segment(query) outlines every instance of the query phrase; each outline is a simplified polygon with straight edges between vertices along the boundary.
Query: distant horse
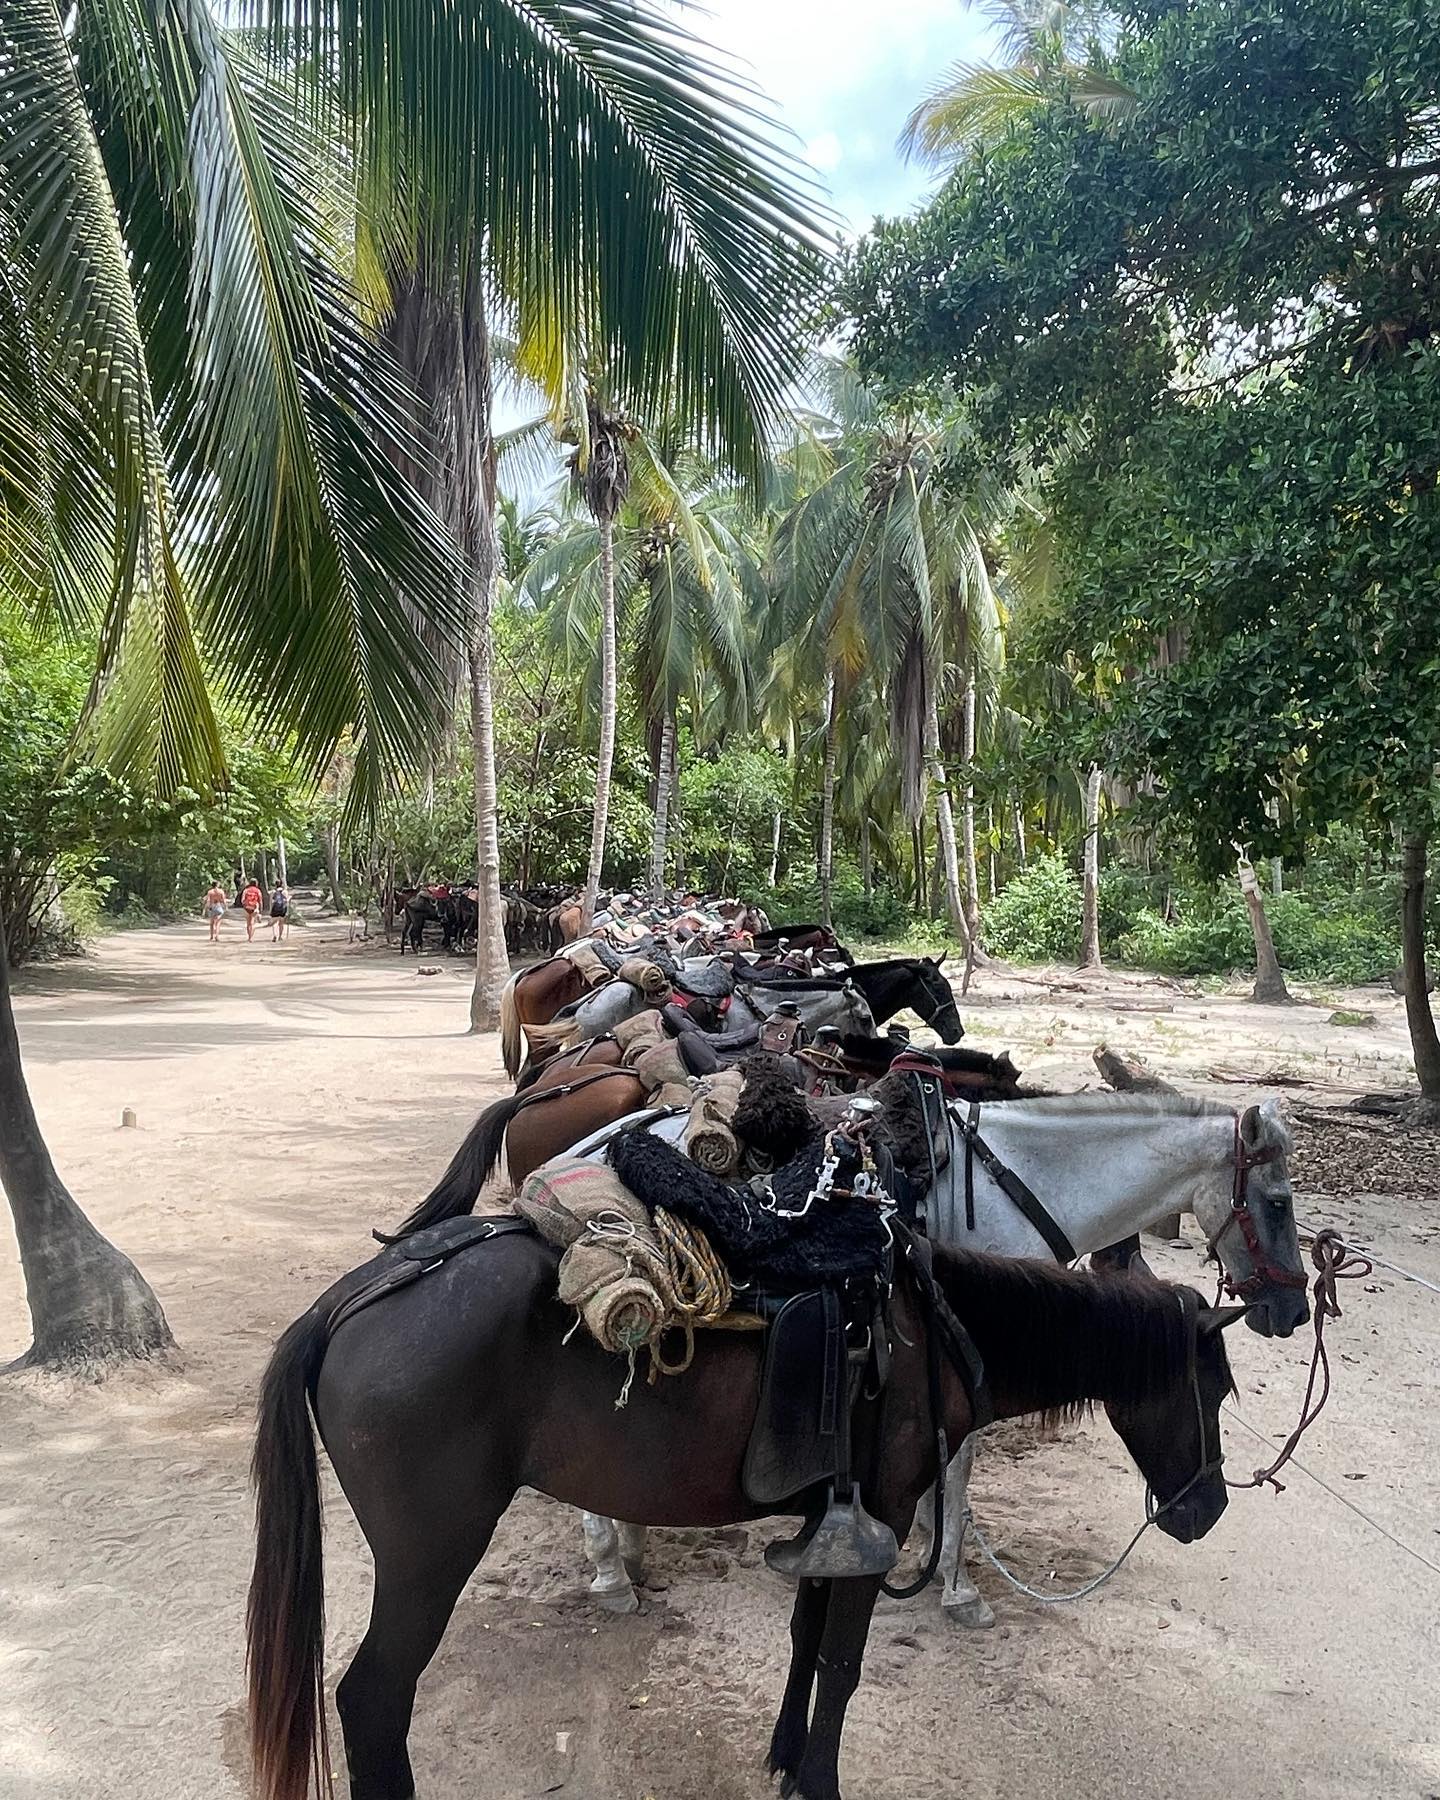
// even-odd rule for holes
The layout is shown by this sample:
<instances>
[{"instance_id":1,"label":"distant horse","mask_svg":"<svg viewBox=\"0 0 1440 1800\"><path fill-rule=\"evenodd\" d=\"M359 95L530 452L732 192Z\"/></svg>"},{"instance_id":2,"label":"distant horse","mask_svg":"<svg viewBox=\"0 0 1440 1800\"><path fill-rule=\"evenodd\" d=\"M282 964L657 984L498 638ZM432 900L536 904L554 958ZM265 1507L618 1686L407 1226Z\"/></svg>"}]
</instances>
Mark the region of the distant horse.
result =
<instances>
[{"instance_id":1,"label":"distant horse","mask_svg":"<svg viewBox=\"0 0 1440 1800\"><path fill-rule=\"evenodd\" d=\"M408 945L418 957L422 952L426 925L439 922L442 926L442 940L447 937L440 903L423 888L403 892L403 914L400 947L402 957Z\"/></svg>"},{"instance_id":2,"label":"distant horse","mask_svg":"<svg viewBox=\"0 0 1440 1800\"><path fill-rule=\"evenodd\" d=\"M741 1471L755 1416L763 1347L750 1333L701 1332L685 1375L635 1386L623 1410L613 1404L625 1364L571 1329L556 1298L557 1252L525 1232L509 1230L453 1256L337 1322L337 1312L371 1282L400 1274L404 1252L392 1249L338 1281L281 1338L264 1377L254 1458L257 1546L247 1611L249 1732L258 1800L301 1800L328 1780L318 1431L374 1558L374 1593L367 1633L336 1690L352 1800L411 1800L416 1790L407 1745L417 1680L437 1650L457 1601L517 1490L528 1485L582 1509L654 1525L718 1526L765 1515L745 1495ZM994 1416L1065 1415L1102 1402L1153 1492L1159 1528L1182 1544L1207 1534L1227 1506L1218 1406L1233 1384L1219 1328L1231 1319L1187 1288L935 1250L932 1289L897 1259L889 1384L854 1464L869 1511L902 1541L937 1467L937 1426L959 1444L989 1399ZM797 1800L840 1800L837 1756L882 1576L803 1582L793 1600L791 1668L769 1750L769 1766ZM982 1357L988 1381L978 1395L943 1319L959 1317Z\"/></svg>"},{"instance_id":3,"label":"distant horse","mask_svg":"<svg viewBox=\"0 0 1440 1800\"><path fill-rule=\"evenodd\" d=\"M757 953L768 955L778 954L781 946L793 951L814 951L847 964L854 963L853 955L841 944L832 928L816 922L766 927L752 933Z\"/></svg>"}]
</instances>

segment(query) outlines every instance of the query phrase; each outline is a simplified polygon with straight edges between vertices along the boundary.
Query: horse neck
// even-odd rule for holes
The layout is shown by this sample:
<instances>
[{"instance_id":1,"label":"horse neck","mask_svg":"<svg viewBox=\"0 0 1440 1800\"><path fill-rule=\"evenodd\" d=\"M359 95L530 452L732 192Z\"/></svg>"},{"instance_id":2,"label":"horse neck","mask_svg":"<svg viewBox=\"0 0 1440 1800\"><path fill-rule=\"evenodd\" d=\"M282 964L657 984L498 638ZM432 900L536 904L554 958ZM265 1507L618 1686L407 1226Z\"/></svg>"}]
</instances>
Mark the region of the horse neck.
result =
<instances>
[{"instance_id":1,"label":"horse neck","mask_svg":"<svg viewBox=\"0 0 1440 1800\"><path fill-rule=\"evenodd\" d=\"M917 985L912 966L903 960L855 967L848 971L847 978L864 997L877 1024L885 1022L906 1004L912 989Z\"/></svg>"},{"instance_id":2,"label":"horse neck","mask_svg":"<svg viewBox=\"0 0 1440 1800\"><path fill-rule=\"evenodd\" d=\"M1001 1161L1026 1181L1081 1254L1112 1244L1170 1213L1189 1209L1211 1236L1229 1207L1231 1122L1222 1114L1168 1108L1157 1102L1086 1095L1070 1106L1064 1100L1002 1101L981 1108L979 1132ZM1011 1202L988 1188L988 1179L976 1171L1004 1221L1020 1221ZM964 1157L963 1143L957 1135L951 1154ZM1014 1248L1002 1238L999 1248Z\"/></svg>"},{"instance_id":3,"label":"horse neck","mask_svg":"<svg viewBox=\"0 0 1440 1800\"><path fill-rule=\"evenodd\" d=\"M1031 1260L951 1253L935 1248L934 1271L943 1293L971 1336L983 1359L997 1418L1074 1413L1095 1402L1137 1403L1171 1389L1189 1366L1189 1326L1181 1289L1123 1274L1106 1275L1074 1272Z\"/></svg>"}]
</instances>

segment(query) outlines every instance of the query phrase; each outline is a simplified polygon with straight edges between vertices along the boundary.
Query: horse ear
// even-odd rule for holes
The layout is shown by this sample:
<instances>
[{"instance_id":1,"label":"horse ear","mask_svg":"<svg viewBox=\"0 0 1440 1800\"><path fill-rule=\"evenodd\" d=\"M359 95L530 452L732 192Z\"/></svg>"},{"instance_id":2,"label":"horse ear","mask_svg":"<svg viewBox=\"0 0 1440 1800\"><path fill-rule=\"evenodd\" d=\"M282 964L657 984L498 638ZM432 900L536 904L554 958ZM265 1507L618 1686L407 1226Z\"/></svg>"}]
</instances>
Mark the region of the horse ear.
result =
<instances>
[{"instance_id":1,"label":"horse ear","mask_svg":"<svg viewBox=\"0 0 1440 1800\"><path fill-rule=\"evenodd\" d=\"M1198 1336L1206 1336L1218 1331L1222 1331L1232 1324L1245 1317L1249 1309L1246 1305L1218 1308L1210 1308L1200 1314L1197 1327Z\"/></svg>"}]
</instances>

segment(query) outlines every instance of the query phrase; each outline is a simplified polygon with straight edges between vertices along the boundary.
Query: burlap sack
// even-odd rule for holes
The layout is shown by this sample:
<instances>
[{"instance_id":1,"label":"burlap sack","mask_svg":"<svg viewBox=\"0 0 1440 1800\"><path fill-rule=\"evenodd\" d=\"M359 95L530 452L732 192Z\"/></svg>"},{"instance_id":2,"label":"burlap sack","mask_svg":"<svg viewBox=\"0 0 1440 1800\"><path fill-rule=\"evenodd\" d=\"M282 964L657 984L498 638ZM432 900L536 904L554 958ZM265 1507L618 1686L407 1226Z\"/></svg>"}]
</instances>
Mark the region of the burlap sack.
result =
<instances>
[{"instance_id":1,"label":"burlap sack","mask_svg":"<svg viewBox=\"0 0 1440 1800\"><path fill-rule=\"evenodd\" d=\"M738 1070L720 1072L706 1078L693 1102L681 1146L686 1155L701 1168L722 1179L738 1170L742 1146L731 1125L743 1089L744 1079Z\"/></svg>"}]
</instances>

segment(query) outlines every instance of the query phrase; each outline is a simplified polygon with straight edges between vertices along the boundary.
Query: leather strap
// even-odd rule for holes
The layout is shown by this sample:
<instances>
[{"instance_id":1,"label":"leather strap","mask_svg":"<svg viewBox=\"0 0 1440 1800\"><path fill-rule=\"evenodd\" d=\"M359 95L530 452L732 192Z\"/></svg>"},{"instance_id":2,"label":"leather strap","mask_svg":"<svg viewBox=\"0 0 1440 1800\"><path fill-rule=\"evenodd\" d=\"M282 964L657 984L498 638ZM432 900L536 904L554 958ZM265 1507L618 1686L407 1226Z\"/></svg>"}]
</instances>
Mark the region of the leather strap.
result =
<instances>
[{"instance_id":1,"label":"leather strap","mask_svg":"<svg viewBox=\"0 0 1440 1800\"><path fill-rule=\"evenodd\" d=\"M328 1317L326 1328L327 1341L342 1324L376 1301L416 1281L460 1251L493 1238L531 1229L526 1221L513 1214L455 1219L414 1233L391 1246L392 1261L375 1273L364 1285L339 1301Z\"/></svg>"},{"instance_id":2,"label":"leather strap","mask_svg":"<svg viewBox=\"0 0 1440 1800\"><path fill-rule=\"evenodd\" d=\"M967 1144L967 1224L969 1200L968 1177L971 1151L976 1156L994 1181L1041 1236L1057 1260L1067 1264L1075 1262L1078 1254L1067 1235L1024 1181L1003 1164L979 1134L980 1104L974 1101L968 1110L967 1118L959 1123Z\"/></svg>"}]
</instances>

